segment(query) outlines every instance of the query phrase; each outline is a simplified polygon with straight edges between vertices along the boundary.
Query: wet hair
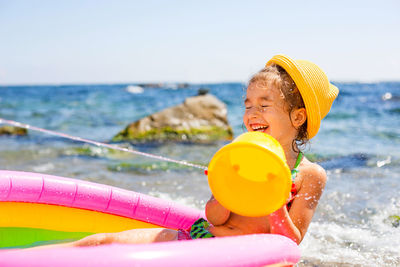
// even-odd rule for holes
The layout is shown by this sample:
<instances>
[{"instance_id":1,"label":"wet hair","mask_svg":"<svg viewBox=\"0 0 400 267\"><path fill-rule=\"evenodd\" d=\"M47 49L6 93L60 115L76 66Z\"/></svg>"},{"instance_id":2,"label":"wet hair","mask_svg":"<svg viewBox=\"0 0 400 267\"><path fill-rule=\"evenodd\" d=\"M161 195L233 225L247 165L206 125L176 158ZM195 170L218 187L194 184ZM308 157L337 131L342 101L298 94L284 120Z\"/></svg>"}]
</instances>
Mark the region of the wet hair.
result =
<instances>
[{"instance_id":1,"label":"wet hair","mask_svg":"<svg viewBox=\"0 0 400 267\"><path fill-rule=\"evenodd\" d=\"M286 112L288 112L291 120L291 112L296 109L301 108L305 108L304 102L300 93L296 85L292 79L289 75L283 68L278 65L273 64L264 68L254 75L249 81L248 85L258 82L265 83L266 86L273 86L280 90L282 98L284 99ZM293 141L292 146L294 151L299 152L299 147L304 147L309 142L307 131L307 119L297 130L297 135Z\"/></svg>"}]
</instances>

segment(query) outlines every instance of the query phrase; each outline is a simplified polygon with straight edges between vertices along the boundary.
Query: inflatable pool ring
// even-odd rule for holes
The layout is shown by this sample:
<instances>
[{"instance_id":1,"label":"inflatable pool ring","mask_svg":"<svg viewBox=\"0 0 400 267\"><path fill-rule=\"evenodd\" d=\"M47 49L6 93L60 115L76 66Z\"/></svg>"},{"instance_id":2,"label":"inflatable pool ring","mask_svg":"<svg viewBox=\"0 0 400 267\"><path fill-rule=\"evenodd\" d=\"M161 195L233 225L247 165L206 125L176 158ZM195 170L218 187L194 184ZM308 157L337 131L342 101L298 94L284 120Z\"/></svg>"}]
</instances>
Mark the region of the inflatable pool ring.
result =
<instances>
[{"instance_id":1,"label":"inflatable pool ring","mask_svg":"<svg viewBox=\"0 0 400 267\"><path fill-rule=\"evenodd\" d=\"M118 188L84 181L36 173L5 171L0 171L0 249L0 266L151 266L258 266L278 264L295 264L300 258L299 248L294 242L284 236L264 234L159 243L140 245L109 245L94 247L68 248L59 248L31 250L19 249L23 247L29 247L47 242L75 240L94 233L107 232L116 232L136 228L162 227L174 229L187 228L197 219L204 216L203 212L173 202Z\"/></svg>"}]
</instances>

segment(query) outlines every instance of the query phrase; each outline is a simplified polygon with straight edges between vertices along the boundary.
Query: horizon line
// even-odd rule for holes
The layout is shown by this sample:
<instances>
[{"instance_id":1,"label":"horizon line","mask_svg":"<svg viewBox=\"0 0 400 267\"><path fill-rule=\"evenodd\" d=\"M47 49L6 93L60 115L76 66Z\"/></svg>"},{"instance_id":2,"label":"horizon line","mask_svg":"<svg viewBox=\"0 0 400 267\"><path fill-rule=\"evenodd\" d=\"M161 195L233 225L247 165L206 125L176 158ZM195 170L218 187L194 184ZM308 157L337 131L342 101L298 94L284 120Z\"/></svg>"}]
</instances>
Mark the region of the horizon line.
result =
<instances>
[{"instance_id":1,"label":"horizon line","mask_svg":"<svg viewBox=\"0 0 400 267\"><path fill-rule=\"evenodd\" d=\"M6 87L39 86L68 86L91 85L131 85L135 86L146 85L144 86L153 85L157 85L160 87L171 85L179 86L180 85L191 85L214 84L246 84L248 81L225 81L214 81L194 82L180 81L182 82L161 81L157 81L135 82L131 81L131 82L122 81L118 82L108 82L104 81L94 82L67 82L51 83L53 82L45 83L47 82L39 83L0 83L0 87ZM363 84L386 83L400 83L400 79L398 80L391 80L366 80L365 81L359 80L334 80L330 81L331 83L346 84L356 83Z\"/></svg>"}]
</instances>

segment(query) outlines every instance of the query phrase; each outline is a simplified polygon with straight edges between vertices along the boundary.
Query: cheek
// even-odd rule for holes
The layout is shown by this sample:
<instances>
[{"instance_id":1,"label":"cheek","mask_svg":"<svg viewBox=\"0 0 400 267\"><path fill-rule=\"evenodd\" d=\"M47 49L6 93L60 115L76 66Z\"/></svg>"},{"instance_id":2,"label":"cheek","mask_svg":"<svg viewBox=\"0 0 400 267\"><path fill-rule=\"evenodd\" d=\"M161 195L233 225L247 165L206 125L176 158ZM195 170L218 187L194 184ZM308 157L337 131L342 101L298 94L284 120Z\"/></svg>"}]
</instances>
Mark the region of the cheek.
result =
<instances>
[{"instance_id":1,"label":"cheek","mask_svg":"<svg viewBox=\"0 0 400 267\"><path fill-rule=\"evenodd\" d=\"M243 120L242 118L244 124L247 125L248 118L246 114L244 114L243 116Z\"/></svg>"},{"instance_id":2,"label":"cheek","mask_svg":"<svg viewBox=\"0 0 400 267\"><path fill-rule=\"evenodd\" d=\"M248 119L248 115L247 117L246 112L243 116L243 123L245 126L247 130L249 130Z\"/></svg>"}]
</instances>

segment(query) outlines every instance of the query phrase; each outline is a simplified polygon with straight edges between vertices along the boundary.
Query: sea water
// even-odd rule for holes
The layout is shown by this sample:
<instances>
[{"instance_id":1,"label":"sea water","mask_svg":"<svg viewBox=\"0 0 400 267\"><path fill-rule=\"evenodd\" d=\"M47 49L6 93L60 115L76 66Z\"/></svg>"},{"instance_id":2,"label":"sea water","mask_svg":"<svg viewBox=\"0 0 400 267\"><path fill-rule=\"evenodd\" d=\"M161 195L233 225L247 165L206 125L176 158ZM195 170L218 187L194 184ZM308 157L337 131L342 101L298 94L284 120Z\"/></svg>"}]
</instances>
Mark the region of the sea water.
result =
<instances>
[{"instance_id":1,"label":"sea water","mask_svg":"<svg viewBox=\"0 0 400 267\"><path fill-rule=\"evenodd\" d=\"M400 213L400 82L386 83L337 83L340 93L327 117L323 120L319 133L304 150L307 156L324 167L328 175L327 185L307 234L301 245L302 259L299 266L400 266L400 225L395 219ZM219 84L193 84L181 89L175 84L142 88L135 84L38 86L0 86L0 117L25 123L51 130L102 142L108 142L131 122L168 107L182 103L185 98L196 95L199 88L207 88L227 105L229 121L236 136L244 132L242 120L245 85L238 83L223 83ZM37 172L81 179L116 186L159 197L174 200L187 205L202 209L210 195L206 177L201 170L89 145L29 130L27 137L0 136L0 169ZM211 144L170 143L133 145L127 143L119 144L133 149L179 160L184 160L207 166L213 154L226 143L218 142Z\"/></svg>"}]
</instances>

